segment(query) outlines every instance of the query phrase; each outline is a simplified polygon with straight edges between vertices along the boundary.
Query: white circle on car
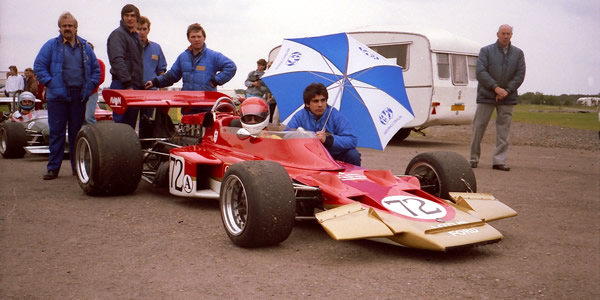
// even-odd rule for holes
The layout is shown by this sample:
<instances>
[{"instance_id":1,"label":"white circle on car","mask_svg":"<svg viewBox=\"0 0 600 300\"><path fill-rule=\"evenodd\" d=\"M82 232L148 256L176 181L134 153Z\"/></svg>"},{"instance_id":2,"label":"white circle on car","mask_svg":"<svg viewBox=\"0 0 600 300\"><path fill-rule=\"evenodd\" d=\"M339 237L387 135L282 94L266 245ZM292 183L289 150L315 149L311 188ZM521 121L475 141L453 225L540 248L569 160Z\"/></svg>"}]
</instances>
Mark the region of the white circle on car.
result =
<instances>
[{"instance_id":1,"label":"white circle on car","mask_svg":"<svg viewBox=\"0 0 600 300\"><path fill-rule=\"evenodd\" d=\"M391 196L384 198L381 202L384 207L393 212L412 218L429 220L442 219L447 215L447 211L445 207L440 204L430 200L415 196L395 195L397 196Z\"/></svg>"},{"instance_id":2,"label":"white circle on car","mask_svg":"<svg viewBox=\"0 0 600 300\"><path fill-rule=\"evenodd\" d=\"M213 136L213 142L214 142L216 143L218 138L219 132L218 134L218 130L215 130Z\"/></svg>"}]
</instances>

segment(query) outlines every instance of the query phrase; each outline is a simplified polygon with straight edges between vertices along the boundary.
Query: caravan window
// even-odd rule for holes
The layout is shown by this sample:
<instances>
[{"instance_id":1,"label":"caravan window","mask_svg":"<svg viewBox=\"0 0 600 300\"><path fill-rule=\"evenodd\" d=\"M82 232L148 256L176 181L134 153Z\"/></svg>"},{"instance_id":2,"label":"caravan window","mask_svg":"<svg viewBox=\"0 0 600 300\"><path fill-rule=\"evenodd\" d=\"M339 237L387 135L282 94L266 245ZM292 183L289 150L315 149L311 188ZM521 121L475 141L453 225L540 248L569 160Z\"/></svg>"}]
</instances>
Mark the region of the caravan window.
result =
<instances>
[{"instance_id":1,"label":"caravan window","mask_svg":"<svg viewBox=\"0 0 600 300\"><path fill-rule=\"evenodd\" d=\"M449 79L450 77L449 59L449 55L447 54L437 53L436 56L437 56L438 76L441 79Z\"/></svg>"},{"instance_id":2,"label":"caravan window","mask_svg":"<svg viewBox=\"0 0 600 300\"><path fill-rule=\"evenodd\" d=\"M370 48L376 52L387 58L398 65L402 67L404 71L408 70L409 66L408 65L408 58L409 44L396 44L394 45L381 45L379 46L369 45Z\"/></svg>"},{"instance_id":3,"label":"caravan window","mask_svg":"<svg viewBox=\"0 0 600 300\"><path fill-rule=\"evenodd\" d=\"M438 73L438 77L441 79L452 79L452 83L455 85L468 85L468 79L475 80L475 70L477 58L463 55L442 53L436 53ZM476 59L473 62L472 58Z\"/></svg>"},{"instance_id":4,"label":"caravan window","mask_svg":"<svg viewBox=\"0 0 600 300\"><path fill-rule=\"evenodd\" d=\"M462 55L451 55L452 65L452 81L454 85L466 85L468 82L467 69L467 65L466 56Z\"/></svg>"},{"instance_id":5,"label":"caravan window","mask_svg":"<svg viewBox=\"0 0 600 300\"><path fill-rule=\"evenodd\" d=\"M469 80L474 81L476 81L476 71L477 59L479 59L475 56L469 56L467 57L468 61L468 64Z\"/></svg>"}]
</instances>

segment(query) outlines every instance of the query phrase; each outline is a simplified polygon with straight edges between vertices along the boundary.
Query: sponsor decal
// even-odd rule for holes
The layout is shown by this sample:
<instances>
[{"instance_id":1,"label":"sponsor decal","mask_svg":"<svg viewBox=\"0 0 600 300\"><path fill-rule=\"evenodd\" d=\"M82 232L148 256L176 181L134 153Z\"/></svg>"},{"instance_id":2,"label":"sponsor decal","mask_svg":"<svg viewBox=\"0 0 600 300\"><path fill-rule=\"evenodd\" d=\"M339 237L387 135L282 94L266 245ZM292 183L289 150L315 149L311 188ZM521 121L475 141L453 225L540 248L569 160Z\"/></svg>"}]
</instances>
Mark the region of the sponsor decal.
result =
<instances>
[{"instance_id":1,"label":"sponsor decal","mask_svg":"<svg viewBox=\"0 0 600 300\"><path fill-rule=\"evenodd\" d=\"M350 181L367 180L367 178L364 174L350 173L339 172L337 176L340 180L345 181Z\"/></svg>"},{"instance_id":2,"label":"sponsor decal","mask_svg":"<svg viewBox=\"0 0 600 300\"><path fill-rule=\"evenodd\" d=\"M111 97L110 100L110 106L119 107L121 107L121 97Z\"/></svg>"},{"instance_id":3,"label":"sponsor decal","mask_svg":"<svg viewBox=\"0 0 600 300\"><path fill-rule=\"evenodd\" d=\"M34 126L35 124L35 122L33 121L29 123L28 122L27 128L31 130Z\"/></svg>"},{"instance_id":4,"label":"sponsor decal","mask_svg":"<svg viewBox=\"0 0 600 300\"><path fill-rule=\"evenodd\" d=\"M393 119L394 114L392 109L388 107L387 107L383 109L379 115L379 120L382 125L385 125Z\"/></svg>"},{"instance_id":5,"label":"sponsor decal","mask_svg":"<svg viewBox=\"0 0 600 300\"><path fill-rule=\"evenodd\" d=\"M379 60L380 58L373 53L369 48L365 48L361 46L358 47L359 51L363 52L364 54L370 58L375 60Z\"/></svg>"},{"instance_id":6,"label":"sponsor decal","mask_svg":"<svg viewBox=\"0 0 600 300\"><path fill-rule=\"evenodd\" d=\"M384 198L381 202L384 207L391 211L410 218L426 220L434 220L445 217L448 213L445 207L433 201L415 196L395 195L397 196L391 196Z\"/></svg>"},{"instance_id":7,"label":"sponsor decal","mask_svg":"<svg viewBox=\"0 0 600 300\"><path fill-rule=\"evenodd\" d=\"M292 66L298 63L299 60L301 59L302 55L301 53L296 51L291 53L287 60L287 64L288 66Z\"/></svg>"},{"instance_id":8,"label":"sponsor decal","mask_svg":"<svg viewBox=\"0 0 600 300\"><path fill-rule=\"evenodd\" d=\"M388 135L389 130L391 130L395 124L403 118L401 115L399 117L394 119L384 131L384 134Z\"/></svg>"},{"instance_id":9,"label":"sponsor decal","mask_svg":"<svg viewBox=\"0 0 600 300\"><path fill-rule=\"evenodd\" d=\"M213 136L213 142L215 142L216 144L219 134L218 130L215 130Z\"/></svg>"},{"instance_id":10,"label":"sponsor decal","mask_svg":"<svg viewBox=\"0 0 600 300\"><path fill-rule=\"evenodd\" d=\"M449 222L441 224L433 225L431 225L431 228L438 228L449 227L464 224L468 223L465 221L457 221L455 222Z\"/></svg>"},{"instance_id":11,"label":"sponsor decal","mask_svg":"<svg viewBox=\"0 0 600 300\"><path fill-rule=\"evenodd\" d=\"M463 236L471 234L475 234L479 232L478 229L474 228L466 228L468 229L463 229L452 231L450 231L447 233L453 236Z\"/></svg>"}]
</instances>

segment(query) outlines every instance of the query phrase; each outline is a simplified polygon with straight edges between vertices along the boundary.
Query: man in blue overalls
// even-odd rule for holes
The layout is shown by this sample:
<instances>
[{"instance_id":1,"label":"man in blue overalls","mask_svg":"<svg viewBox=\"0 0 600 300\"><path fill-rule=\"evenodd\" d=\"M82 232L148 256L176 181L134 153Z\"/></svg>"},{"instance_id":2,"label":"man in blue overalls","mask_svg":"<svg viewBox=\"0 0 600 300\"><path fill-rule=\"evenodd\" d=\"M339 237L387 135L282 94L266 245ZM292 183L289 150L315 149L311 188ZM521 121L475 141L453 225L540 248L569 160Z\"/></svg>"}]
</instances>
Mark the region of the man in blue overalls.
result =
<instances>
[{"instance_id":1,"label":"man in blue overalls","mask_svg":"<svg viewBox=\"0 0 600 300\"><path fill-rule=\"evenodd\" d=\"M67 12L59 17L58 23L60 35L48 41L43 45L34 62L34 71L40 81L47 89L46 94L49 126L50 154L46 172L43 177L44 180L50 180L58 177L64 154L66 131L68 127L69 150L71 154L71 168L75 175L75 163L74 158L75 140L85 118L86 102L91 93L99 83L100 75L100 68L96 56L86 40L77 35L78 23L74 16Z\"/></svg>"}]
</instances>

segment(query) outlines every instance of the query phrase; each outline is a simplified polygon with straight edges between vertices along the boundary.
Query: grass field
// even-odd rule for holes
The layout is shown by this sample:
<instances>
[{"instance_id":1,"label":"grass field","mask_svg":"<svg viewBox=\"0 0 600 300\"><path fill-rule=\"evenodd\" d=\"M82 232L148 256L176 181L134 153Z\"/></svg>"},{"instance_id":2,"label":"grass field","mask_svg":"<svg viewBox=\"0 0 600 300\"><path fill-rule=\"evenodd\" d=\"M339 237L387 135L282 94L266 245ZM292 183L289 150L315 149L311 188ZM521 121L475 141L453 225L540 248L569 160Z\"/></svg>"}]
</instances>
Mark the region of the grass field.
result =
<instances>
[{"instance_id":1,"label":"grass field","mask_svg":"<svg viewBox=\"0 0 600 300\"><path fill-rule=\"evenodd\" d=\"M583 107L579 106L573 107L565 107L537 105L516 105L513 114L513 121L518 122L523 122L527 123L548 125L579 129L592 130L599 131L600 127L599 117L597 107Z\"/></svg>"}]
</instances>

